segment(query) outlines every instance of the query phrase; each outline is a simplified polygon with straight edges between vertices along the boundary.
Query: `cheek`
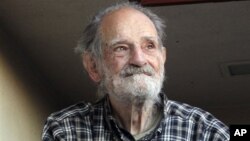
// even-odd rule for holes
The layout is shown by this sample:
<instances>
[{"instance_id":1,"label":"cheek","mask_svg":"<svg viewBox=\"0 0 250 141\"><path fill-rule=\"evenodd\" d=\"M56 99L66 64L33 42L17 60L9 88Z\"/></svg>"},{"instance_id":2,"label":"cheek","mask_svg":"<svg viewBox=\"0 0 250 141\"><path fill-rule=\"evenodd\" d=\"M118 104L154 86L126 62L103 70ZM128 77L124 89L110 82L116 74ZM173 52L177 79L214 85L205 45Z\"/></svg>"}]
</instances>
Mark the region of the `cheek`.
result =
<instances>
[{"instance_id":1,"label":"cheek","mask_svg":"<svg viewBox=\"0 0 250 141\"><path fill-rule=\"evenodd\" d=\"M157 73L159 73L161 69L164 65L164 61L163 57L160 57L163 55L160 54L158 54L149 58L149 63L154 69Z\"/></svg>"},{"instance_id":2,"label":"cheek","mask_svg":"<svg viewBox=\"0 0 250 141\"><path fill-rule=\"evenodd\" d=\"M108 56L104 58L104 61L108 69L114 74L119 74L120 72L124 67L127 63L127 58L118 56L110 55L108 55Z\"/></svg>"}]
</instances>

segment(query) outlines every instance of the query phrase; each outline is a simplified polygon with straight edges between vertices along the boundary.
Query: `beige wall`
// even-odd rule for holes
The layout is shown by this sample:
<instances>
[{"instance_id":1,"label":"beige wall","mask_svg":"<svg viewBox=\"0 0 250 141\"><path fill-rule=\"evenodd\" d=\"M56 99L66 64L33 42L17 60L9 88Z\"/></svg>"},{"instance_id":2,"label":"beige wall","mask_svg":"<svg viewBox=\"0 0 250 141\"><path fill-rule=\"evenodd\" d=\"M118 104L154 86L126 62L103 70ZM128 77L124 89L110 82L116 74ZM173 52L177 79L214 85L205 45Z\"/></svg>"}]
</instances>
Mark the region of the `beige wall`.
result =
<instances>
[{"instance_id":1,"label":"beige wall","mask_svg":"<svg viewBox=\"0 0 250 141\"><path fill-rule=\"evenodd\" d=\"M0 141L37 141L41 140L41 131L43 127L44 121L49 111L44 110L46 106L42 104L46 104L39 98L42 93L48 93L48 90L42 87L37 85L39 81L32 73L27 65L22 65L24 60L20 55L20 53L15 53L12 49L17 47L8 40L1 30L0 32Z\"/></svg>"}]
</instances>

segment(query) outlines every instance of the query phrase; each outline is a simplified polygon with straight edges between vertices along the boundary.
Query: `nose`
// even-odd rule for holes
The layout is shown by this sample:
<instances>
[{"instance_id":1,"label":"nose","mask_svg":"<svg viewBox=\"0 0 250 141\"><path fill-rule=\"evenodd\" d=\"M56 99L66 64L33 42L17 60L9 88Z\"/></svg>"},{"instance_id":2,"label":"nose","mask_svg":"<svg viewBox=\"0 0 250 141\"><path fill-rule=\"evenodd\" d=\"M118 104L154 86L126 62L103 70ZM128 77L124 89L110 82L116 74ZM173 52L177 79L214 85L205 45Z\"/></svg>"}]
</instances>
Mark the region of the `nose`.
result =
<instances>
[{"instance_id":1,"label":"nose","mask_svg":"<svg viewBox=\"0 0 250 141\"><path fill-rule=\"evenodd\" d=\"M135 47L131 53L130 60L130 64L138 67L141 67L147 64L146 56L145 55L143 51L140 47Z\"/></svg>"}]
</instances>

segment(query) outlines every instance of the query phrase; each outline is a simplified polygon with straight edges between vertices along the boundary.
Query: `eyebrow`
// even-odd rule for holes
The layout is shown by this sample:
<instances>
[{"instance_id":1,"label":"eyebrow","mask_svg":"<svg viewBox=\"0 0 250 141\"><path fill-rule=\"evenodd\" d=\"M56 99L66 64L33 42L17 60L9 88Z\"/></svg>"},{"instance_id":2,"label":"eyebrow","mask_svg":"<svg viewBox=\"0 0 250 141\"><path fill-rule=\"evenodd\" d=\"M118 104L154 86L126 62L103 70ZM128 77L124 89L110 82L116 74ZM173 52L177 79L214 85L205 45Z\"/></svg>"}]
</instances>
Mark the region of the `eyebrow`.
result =
<instances>
[{"instance_id":1,"label":"eyebrow","mask_svg":"<svg viewBox=\"0 0 250 141\"><path fill-rule=\"evenodd\" d=\"M111 47L117 44L131 44L128 40L124 39L116 39L118 38L111 40L111 41L109 45Z\"/></svg>"},{"instance_id":2,"label":"eyebrow","mask_svg":"<svg viewBox=\"0 0 250 141\"><path fill-rule=\"evenodd\" d=\"M127 44L131 45L132 44L129 40L125 39L122 39L116 38L112 40L111 40L109 44L107 45L110 47L111 47L117 44ZM144 36L143 38L142 36L142 41L151 41L155 43L159 43L157 41L159 40L155 37L151 36Z\"/></svg>"},{"instance_id":3,"label":"eyebrow","mask_svg":"<svg viewBox=\"0 0 250 141\"><path fill-rule=\"evenodd\" d=\"M150 41L155 42L153 43L159 43L157 42L158 40L158 39L154 37L150 36L147 36L143 37L143 40Z\"/></svg>"}]
</instances>

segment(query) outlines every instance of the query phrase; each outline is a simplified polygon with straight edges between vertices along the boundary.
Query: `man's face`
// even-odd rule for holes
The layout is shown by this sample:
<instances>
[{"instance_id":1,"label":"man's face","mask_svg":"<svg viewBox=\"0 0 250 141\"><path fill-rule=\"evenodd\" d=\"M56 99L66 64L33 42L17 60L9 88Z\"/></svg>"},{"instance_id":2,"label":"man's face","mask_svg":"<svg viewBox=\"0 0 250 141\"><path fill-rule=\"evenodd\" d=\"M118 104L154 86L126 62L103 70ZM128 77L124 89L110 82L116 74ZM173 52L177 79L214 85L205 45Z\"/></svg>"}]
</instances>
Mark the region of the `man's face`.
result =
<instances>
[{"instance_id":1,"label":"man's face","mask_svg":"<svg viewBox=\"0 0 250 141\"><path fill-rule=\"evenodd\" d=\"M144 98L148 97L152 98L156 98L161 89L164 78L165 49L160 46L156 29L155 29L154 25L150 19L140 12L130 8L124 8L117 11L115 11L105 16L101 24L101 31L103 54L102 79L101 83L110 95L121 99L128 100L134 97L139 97Z\"/></svg>"}]
</instances>

